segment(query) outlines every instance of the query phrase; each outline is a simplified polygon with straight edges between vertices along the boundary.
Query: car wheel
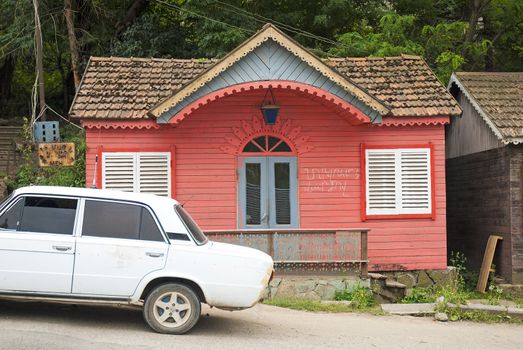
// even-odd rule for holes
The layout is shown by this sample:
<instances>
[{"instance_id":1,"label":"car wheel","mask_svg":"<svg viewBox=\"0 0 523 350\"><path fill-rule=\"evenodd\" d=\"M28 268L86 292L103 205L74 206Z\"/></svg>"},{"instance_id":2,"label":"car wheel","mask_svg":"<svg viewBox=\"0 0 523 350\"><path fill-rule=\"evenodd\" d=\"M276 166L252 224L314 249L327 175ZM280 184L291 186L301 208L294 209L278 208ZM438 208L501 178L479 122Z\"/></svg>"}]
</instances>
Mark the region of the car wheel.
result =
<instances>
[{"instance_id":1,"label":"car wheel","mask_svg":"<svg viewBox=\"0 0 523 350\"><path fill-rule=\"evenodd\" d=\"M192 289L184 285L173 283L161 285L153 289L146 298L143 312L146 323L155 331L160 333L175 334L183 334L189 331L198 321L200 316L201 308L199 299Z\"/></svg>"}]
</instances>

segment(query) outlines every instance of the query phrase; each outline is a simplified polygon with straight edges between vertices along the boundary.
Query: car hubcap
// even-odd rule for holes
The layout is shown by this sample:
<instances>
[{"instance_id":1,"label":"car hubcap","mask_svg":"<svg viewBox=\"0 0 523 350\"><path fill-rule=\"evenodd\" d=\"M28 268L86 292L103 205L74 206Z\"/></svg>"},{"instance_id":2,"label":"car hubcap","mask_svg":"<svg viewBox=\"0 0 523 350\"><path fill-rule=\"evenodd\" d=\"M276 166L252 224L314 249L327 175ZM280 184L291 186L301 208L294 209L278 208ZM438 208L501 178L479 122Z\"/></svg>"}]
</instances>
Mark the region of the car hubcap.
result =
<instances>
[{"instance_id":1,"label":"car hubcap","mask_svg":"<svg viewBox=\"0 0 523 350\"><path fill-rule=\"evenodd\" d=\"M163 326L171 328L176 328L181 326L187 322L191 314L192 309L189 300L182 294L175 292L170 292L162 294L155 302L153 313L156 320Z\"/></svg>"}]
</instances>

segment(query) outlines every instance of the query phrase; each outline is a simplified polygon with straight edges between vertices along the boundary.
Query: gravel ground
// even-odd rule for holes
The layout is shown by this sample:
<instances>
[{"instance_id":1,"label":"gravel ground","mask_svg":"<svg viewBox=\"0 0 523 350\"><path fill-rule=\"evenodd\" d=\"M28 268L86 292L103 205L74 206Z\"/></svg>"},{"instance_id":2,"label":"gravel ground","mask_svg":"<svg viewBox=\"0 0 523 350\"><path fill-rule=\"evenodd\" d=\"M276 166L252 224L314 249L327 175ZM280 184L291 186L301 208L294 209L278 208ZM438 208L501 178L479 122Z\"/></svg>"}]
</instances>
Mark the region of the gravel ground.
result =
<instances>
[{"instance_id":1,"label":"gravel ground","mask_svg":"<svg viewBox=\"0 0 523 350\"><path fill-rule=\"evenodd\" d=\"M276 349L280 350L289 349L440 349L474 349L523 349L523 326L515 325L483 324L466 322L446 323L436 322L429 318L422 318L395 316L375 316L363 314L335 314L302 312L262 305L244 311L230 312L204 307L200 321L189 335L173 336L152 333L143 322L140 310L104 307L59 305L55 304L0 301L0 349L157 349Z\"/></svg>"}]
</instances>

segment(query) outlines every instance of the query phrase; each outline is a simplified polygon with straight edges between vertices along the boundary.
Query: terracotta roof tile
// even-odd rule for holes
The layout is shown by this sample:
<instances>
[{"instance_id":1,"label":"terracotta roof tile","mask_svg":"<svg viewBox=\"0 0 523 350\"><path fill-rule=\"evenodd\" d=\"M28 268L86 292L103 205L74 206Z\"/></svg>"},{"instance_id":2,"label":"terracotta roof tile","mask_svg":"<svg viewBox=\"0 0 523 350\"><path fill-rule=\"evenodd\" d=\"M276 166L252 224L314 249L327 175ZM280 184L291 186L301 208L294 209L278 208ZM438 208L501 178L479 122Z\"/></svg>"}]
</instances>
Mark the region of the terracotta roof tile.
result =
<instances>
[{"instance_id":1,"label":"terracotta roof tile","mask_svg":"<svg viewBox=\"0 0 523 350\"><path fill-rule=\"evenodd\" d=\"M486 116L494 125L499 131L501 135L504 139L523 138L523 72L459 72L454 74L470 97L474 99Z\"/></svg>"},{"instance_id":2,"label":"terracotta roof tile","mask_svg":"<svg viewBox=\"0 0 523 350\"><path fill-rule=\"evenodd\" d=\"M80 89L70 110L71 118L125 119L147 118L147 113L154 105L170 96L177 90L192 80L216 62L216 60L199 60L104 57L92 57L85 72ZM461 113L458 104L440 83L421 57L404 55L400 57L372 58L346 58L326 59L325 63L347 77L353 82L391 108L390 116L427 116L456 115Z\"/></svg>"}]
</instances>

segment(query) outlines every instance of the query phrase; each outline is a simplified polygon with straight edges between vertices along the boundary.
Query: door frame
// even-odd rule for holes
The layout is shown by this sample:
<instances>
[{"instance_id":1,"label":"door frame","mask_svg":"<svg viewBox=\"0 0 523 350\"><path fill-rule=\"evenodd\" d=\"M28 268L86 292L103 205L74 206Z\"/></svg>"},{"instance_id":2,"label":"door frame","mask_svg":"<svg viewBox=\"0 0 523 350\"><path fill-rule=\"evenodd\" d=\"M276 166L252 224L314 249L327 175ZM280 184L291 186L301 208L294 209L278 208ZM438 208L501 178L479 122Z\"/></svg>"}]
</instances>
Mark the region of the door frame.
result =
<instances>
[{"instance_id":1,"label":"door frame","mask_svg":"<svg viewBox=\"0 0 523 350\"><path fill-rule=\"evenodd\" d=\"M252 155L238 157L237 164L238 177L237 186L237 198L238 202L237 213L237 229L255 229L262 230L299 228L299 222L298 169L298 156L274 155L263 154L254 156ZM244 224L246 216L246 192L242 189L246 187L245 166L246 162L253 163L257 163L261 165L261 184L268 184L264 191L263 186L260 193L261 225L250 225ZM287 225L280 225L276 224L276 210L275 205L269 205L275 202L274 183L274 174L271 170L278 161L289 162L290 190L290 209L291 223ZM267 219L263 220L266 215Z\"/></svg>"}]
</instances>

